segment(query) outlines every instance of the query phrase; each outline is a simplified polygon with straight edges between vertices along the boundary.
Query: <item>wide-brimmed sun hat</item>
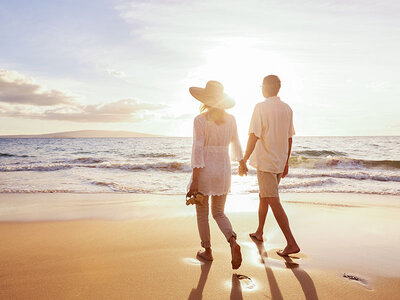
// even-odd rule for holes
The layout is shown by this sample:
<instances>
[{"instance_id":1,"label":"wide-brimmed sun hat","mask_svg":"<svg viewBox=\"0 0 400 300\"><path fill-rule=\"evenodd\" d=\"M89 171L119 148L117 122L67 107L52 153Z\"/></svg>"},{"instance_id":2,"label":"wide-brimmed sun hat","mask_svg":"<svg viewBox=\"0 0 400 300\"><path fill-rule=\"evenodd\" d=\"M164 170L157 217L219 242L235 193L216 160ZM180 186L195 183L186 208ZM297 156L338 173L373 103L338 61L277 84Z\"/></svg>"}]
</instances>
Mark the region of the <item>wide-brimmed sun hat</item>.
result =
<instances>
[{"instance_id":1,"label":"wide-brimmed sun hat","mask_svg":"<svg viewBox=\"0 0 400 300\"><path fill-rule=\"evenodd\" d=\"M220 82L216 81L208 81L205 88L197 87L190 87L189 90L192 96L204 104L211 107L223 109L227 109L231 108L235 105L235 101L224 92L224 86Z\"/></svg>"}]
</instances>

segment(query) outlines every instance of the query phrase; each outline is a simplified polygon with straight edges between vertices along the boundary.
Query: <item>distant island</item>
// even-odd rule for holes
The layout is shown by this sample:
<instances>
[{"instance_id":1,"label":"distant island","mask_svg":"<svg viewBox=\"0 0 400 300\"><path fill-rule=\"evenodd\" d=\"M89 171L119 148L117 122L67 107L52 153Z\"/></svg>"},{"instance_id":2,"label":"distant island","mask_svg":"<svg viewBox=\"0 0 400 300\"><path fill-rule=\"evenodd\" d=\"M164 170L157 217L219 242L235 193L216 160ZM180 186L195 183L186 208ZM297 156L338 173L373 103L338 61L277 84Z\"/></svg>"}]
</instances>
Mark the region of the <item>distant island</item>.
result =
<instances>
[{"instance_id":1,"label":"distant island","mask_svg":"<svg viewBox=\"0 0 400 300\"><path fill-rule=\"evenodd\" d=\"M126 131L117 131L95 130L79 130L81 131L76 131L60 132L44 134L32 135L0 135L0 138L119 138L140 137L163 137L160 135L155 135Z\"/></svg>"}]
</instances>

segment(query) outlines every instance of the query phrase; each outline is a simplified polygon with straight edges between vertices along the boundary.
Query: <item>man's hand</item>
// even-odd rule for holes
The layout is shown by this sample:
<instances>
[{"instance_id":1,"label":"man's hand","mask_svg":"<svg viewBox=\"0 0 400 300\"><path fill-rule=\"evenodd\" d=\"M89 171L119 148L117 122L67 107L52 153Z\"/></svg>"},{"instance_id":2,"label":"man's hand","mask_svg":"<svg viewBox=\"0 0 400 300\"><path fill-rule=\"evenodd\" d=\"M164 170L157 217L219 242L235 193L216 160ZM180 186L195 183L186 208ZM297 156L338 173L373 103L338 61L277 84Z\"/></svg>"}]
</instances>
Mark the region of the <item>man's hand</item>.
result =
<instances>
[{"instance_id":1,"label":"man's hand","mask_svg":"<svg viewBox=\"0 0 400 300\"><path fill-rule=\"evenodd\" d=\"M285 178L287 175L289 171L289 162L292 146L292 139L291 136L288 140L288 155L286 164L284 170L282 174L282 178Z\"/></svg>"},{"instance_id":2,"label":"man's hand","mask_svg":"<svg viewBox=\"0 0 400 300\"><path fill-rule=\"evenodd\" d=\"M285 166L284 170L282 174L282 178L285 178L287 175L289 170L289 166L288 161Z\"/></svg>"},{"instance_id":3,"label":"man's hand","mask_svg":"<svg viewBox=\"0 0 400 300\"><path fill-rule=\"evenodd\" d=\"M238 172L239 176L241 176L245 175L245 172L242 166L239 166Z\"/></svg>"},{"instance_id":4,"label":"man's hand","mask_svg":"<svg viewBox=\"0 0 400 300\"><path fill-rule=\"evenodd\" d=\"M239 176L243 176L243 175L247 176L248 169L245 161L243 160L242 159L239 163Z\"/></svg>"}]
</instances>

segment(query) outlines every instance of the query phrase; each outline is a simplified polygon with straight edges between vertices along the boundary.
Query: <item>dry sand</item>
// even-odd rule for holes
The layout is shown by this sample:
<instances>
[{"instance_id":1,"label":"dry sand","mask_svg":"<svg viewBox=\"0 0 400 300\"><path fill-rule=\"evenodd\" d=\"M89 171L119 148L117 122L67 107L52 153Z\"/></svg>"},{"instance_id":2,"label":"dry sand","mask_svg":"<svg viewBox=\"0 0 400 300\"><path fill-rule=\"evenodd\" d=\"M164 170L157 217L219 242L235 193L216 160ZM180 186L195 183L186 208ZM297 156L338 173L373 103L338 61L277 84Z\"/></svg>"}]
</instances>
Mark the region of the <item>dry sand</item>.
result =
<instances>
[{"instance_id":1,"label":"dry sand","mask_svg":"<svg viewBox=\"0 0 400 300\"><path fill-rule=\"evenodd\" d=\"M183 196L107 194L1 194L0 199L0 299L235 299L399 299L400 295L400 217L400 197L336 194L283 194L282 198L294 233L302 249L301 253L285 260L274 252L284 246L284 239L272 215L267 218L264 243L255 243L247 236L257 225L257 201L254 196L229 197L227 213L231 220L242 248L244 261L240 269L234 272L230 265L230 252L227 243L212 219L211 223L214 263L204 263L194 257L200 246L193 207L185 207Z\"/></svg>"}]
</instances>

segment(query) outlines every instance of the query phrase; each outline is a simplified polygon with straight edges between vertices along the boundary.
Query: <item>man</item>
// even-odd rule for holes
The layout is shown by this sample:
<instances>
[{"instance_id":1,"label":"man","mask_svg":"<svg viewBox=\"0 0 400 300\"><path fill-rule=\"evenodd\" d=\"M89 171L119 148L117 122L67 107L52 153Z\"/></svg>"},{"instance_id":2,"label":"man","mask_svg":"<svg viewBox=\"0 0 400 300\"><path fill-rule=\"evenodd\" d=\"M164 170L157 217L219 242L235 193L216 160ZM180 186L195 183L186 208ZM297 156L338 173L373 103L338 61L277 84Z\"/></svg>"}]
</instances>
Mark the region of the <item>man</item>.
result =
<instances>
[{"instance_id":1,"label":"man","mask_svg":"<svg viewBox=\"0 0 400 300\"><path fill-rule=\"evenodd\" d=\"M263 94L266 100L256 105L253 114L250 125L248 142L246 152L243 160L240 165L239 174L247 174L247 161L251 155L250 165L257 169L260 202L258 211L259 223L257 230L249 235L261 242L263 239L263 230L269 206L270 206L279 225L287 241L287 245L284 250L279 250L277 253L282 256L286 256L301 251L292 234L287 216L280 202L278 187L280 180L288 174L289 166L288 164L291 151L292 137L295 134L293 124L293 113L289 105L285 103L277 96L281 86L280 78L274 75L264 77L262 89Z\"/></svg>"}]
</instances>

